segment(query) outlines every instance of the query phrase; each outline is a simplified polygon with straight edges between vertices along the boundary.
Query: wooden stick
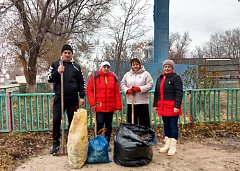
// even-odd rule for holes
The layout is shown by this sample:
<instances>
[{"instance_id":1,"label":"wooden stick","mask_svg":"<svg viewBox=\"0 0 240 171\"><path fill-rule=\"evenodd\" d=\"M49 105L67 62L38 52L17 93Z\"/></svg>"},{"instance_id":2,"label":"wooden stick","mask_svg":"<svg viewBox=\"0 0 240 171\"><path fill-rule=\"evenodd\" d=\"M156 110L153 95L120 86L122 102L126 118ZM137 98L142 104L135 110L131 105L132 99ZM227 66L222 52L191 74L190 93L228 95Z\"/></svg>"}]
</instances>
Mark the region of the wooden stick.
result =
<instances>
[{"instance_id":1,"label":"wooden stick","mask_svg":"<svg viewBox=\"0 0 240 171\"><path fill-rule=\"evenodd\" d=\"M131 104L132 108L132 124L134 124L134 93L132 96L132 106Z\"/></svg>"},{"instance_id":2,"label":"wooden stick","mask_svg":"<svg viewBox=\"0 0 240 171\"><path fill-rule=\"evenodd\" d=\"M96 102L96 90L95 79L94 70L92 76L93 74L93 89L95 104ZM94 115L95 120L95 124L94 131L96 137L97 135L97 124L96 111L96 104L95 106Z\"/></svg>"},{"instance_id":3,"label":"wooden stick","mask_svg":"<svg viewBox=\"0 0 240 171\"><path fill-rule=\"evenodd\" d=\"M62 126L61 124L62 128L62 136L61 134L62 138L62 150L63 154L65 154L64 141L65 141L64 132L64 122L65 124L64 120L65 122L64 117L64 84L63 77L63 73L61 73L61 114L62 118L61 120L62 124L61 122ZM61 59L60 64L62 66L63 66L63 62Z\"/></svg>"}]
</instances>

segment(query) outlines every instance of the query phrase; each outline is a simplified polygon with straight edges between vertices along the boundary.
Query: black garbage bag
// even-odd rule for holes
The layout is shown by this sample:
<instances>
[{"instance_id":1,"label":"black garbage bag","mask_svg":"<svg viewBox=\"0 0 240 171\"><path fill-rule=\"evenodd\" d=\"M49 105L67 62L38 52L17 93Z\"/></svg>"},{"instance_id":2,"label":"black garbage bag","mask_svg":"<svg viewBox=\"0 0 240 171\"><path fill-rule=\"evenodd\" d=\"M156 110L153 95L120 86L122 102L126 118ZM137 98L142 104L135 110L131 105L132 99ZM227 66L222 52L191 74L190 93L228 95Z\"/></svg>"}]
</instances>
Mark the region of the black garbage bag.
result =
<instances>
[{"instance_id":1,"label":"black garbage bag","mask_svg":"<svg viewBox=\"0 0 240 171\"><path fill-rule=\"evenodd\" d=\"M151 162L153 155L152 145L156 145L156 139L154 131L150 128L134 124L120 124L118 131L115 137L114 138L114 162L115 162L120 165L125 166L132 167L136 167L146 165Z\"/></svg>"}]
</instances>

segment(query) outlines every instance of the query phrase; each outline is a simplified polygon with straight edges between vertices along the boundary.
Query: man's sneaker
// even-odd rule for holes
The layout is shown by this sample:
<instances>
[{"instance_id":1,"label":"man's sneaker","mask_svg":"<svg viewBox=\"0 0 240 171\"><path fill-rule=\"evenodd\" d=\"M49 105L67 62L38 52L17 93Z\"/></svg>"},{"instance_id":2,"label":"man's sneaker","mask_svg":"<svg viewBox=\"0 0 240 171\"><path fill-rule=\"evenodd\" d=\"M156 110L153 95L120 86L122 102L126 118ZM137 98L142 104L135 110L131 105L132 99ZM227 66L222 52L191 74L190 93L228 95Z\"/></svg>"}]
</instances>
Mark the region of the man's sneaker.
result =
<instances>
[{"instance_id":1,"label":"man's sneaker","mask_svg":"<svg viewBox=\"0 0 240 171\"><path fill-rule=\"evenodd\" d=\"M58 152L60 148L58 144L53 144L53 145L50 150L50 154L55 155L57 155L57 151Z\"/></svg>"}]
</instances>

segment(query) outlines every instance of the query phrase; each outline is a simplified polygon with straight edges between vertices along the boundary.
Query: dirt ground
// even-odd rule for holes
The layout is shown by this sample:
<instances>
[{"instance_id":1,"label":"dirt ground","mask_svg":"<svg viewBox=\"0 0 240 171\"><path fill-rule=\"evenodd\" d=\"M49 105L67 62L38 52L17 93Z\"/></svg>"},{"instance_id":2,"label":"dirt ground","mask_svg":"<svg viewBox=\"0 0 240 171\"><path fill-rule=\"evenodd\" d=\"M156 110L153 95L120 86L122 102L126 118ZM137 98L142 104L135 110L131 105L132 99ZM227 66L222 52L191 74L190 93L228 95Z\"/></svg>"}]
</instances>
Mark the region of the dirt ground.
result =
<instances>
[{"instance_id":1,"label":"dirt ground","mask_svg":"<svg viewBox=\"0 0 240 171\"><path fill-rule=\"evenodd\" d=\"M113 160L113 152L109 152L112 163L102 164L85 164L83 168L78 170L85 171L123 171L121 170L128 171L191 171L240 171L240 138L228 138L224 137L222 138L216 137L218 138L205 138L201 140L192 140L183 141L179 140L177 147L177 154L174 156L168 156L164 154L158 152L158 146L163 145L160 143L156 146L153 147L154 155L151 163L145 166L139 167L124 167L116 164ZM16 169L16 171L47 171L51 170L64 171L69 171L74 169L69 168L67 155L57 156L52 156L48 154L48 149L45 149L41 154L28 160L24 163L20 164Z\"/></svg>"}]
</instances>

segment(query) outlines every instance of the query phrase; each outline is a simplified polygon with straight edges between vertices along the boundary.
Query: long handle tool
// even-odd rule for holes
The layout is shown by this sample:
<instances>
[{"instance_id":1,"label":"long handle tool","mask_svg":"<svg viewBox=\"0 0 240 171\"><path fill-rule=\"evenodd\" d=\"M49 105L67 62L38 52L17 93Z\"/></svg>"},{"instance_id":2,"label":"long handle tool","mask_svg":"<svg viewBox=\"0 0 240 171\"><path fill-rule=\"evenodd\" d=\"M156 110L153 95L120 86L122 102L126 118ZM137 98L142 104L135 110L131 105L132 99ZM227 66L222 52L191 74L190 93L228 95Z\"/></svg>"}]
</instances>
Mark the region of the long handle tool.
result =
<instances>
[{"instance_id":1,"label":"long handle tool","mask_svg":"<svg viewBox=\"0 0 240 171\"><path fill-rule=\"evenodd\" d=\"M64 126L65 122L64 117L64 85L63 74L64 74L62 71L61 76L61 119L62 117L61 122L61 126L62 130L61 132L62 136L61 134L62 138L62 150L63 154L65 154L65 150L64 143L65 139L64 134ZM60 61L60 65L63 66L63 61Z\"/></svg>"}]
</instances>

